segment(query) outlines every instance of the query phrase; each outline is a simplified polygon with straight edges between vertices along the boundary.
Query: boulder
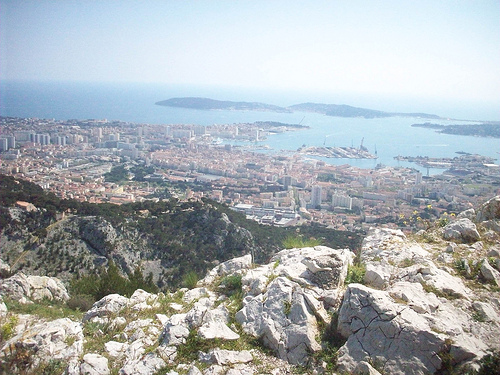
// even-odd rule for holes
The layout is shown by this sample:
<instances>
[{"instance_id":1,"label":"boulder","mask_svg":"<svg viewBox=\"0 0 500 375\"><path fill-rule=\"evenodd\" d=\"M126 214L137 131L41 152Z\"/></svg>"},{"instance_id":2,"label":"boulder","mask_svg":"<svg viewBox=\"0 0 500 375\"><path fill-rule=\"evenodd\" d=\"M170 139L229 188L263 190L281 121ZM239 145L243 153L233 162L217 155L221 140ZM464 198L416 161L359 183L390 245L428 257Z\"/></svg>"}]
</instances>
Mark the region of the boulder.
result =
<instances>
[{"instance_id":1,"label":"boulder","mask_svg":"<svg viewBox=\"0 0 500 375\"><path fill-rule=\"evenodd\" d=\"M201 338L208 339L213 339L236 340L240 338L240 335L231 330L224 322L218 321L211 321L213 322L208 322L202 325L198 330L198 334Z\"/></svg>"},{"instance_id":2,"label":"boulder","mask_svg":"<svg viewBox=\"0 0 500 375\"><path fill-rule=\"evenodd\" d=\"M500 219L500 196L496 196L486 202L479 208L477 213L476 220L479 222L490 220L496 220Z\"/></svg>"},{"instance_id":3,"label":"boulder","mask_svg":"<svg viewBox=\"0 0 500 375\"><path fill-rule=\"evenodd\" d=\"M360 362L364 361L375 364L385 373L396 374L423 374L434 373L442 368L443 363L438 353L449 353L452 365L484 355L485 345L481 340L465 332L460 325L462 321L456 309L450 305L445 309L440 305L439 310L444 312L433 316L426 311L421 314L406 305L396 303L388 292L372 289L360 284L349 284L339 311L338 332L348 340L339 350L338 364L339 370L352 373ZM449 332L444 332L441 328L448 326ZM421 291L417 291L416 295L422 297ZM401 290L405 285L398 285Z\"/></svg>"},{"instance_id":4,"label":"boulder","mask_svg":"<svg viewBox=\"0 0 500 375\"><path fill-rule=\"evenodd\" d=\"M6 279L5 279L0 282L0 294L7 296L10 298L23 302L38 301L44 299L65 301L69 299L68 293L63 283L58 278L43 276L27 276L21 272L20 272Z\"/></svg>"},{"instance_id":5,"label":"boulder","mask_svg":"<svg viewBox=\"0 0 500 375\"><path fill-rule=\"evenodd\" d=\"M476 213L474 209L472 208L466 210L461 212L457 215L457 219L461 219L466 218L472 221L473 220L476 218Z\"/></svg>"},{"instance_id":6,"label":"boulder","mask_svg":"<svg viewBox=\"0 0 500 375\"><path fill-rule=\"evenodd\" d=\"M224 262L220 264L211 270L199 283L199 285L210 285L219 277L225 276L231 274L240 274L252 267L252 257L250 253L241 257L238 257Z\"/></svg>"},{"instance_id":7,"label":"boulder","mask_svg":"<svg viewBox=\"0 0 500 375\"><path fill-rule=\"evenodd\" d=\"M74 322L67 318L57 319L53 321L45 322L37 322L36 320L26 319L27 315L23 320L19 315L19 322L15 335L8 340L2 345L0 356L21 356L26 358L26 368L36 368L39 364L48 362L53 359L67 362L71 367L78 368L79 359L83 352L83 345L84 337L81 323ZM11 369L14 373L15 369Z\"/></svg>"},{"instance_id":8,"label":"boulder","mask_svg":"<svg viewBox=\"0 0 500 375\"><path fill-rule=\"evenodd\" d=\"M149 353L144 356L138 359L131 360L127 360L126 364L119 370L119 375L135 375L139 374L144 375L153 375L159 370L166 365L165 361L157 355L153 353Z\"/></svg>"},{"instance_id":9,"label":"boulder","mask_svg":"<svg viewBox=\"0 0 500 375\"><path fill-rule=\"evenodd\" d=\"M81 375L106 375L111 374L108 365L108 359L98 354L92 353L88 353L83 356L83 361L80 367L80 371Z\"/></svg>"},{"instance_id":10,"label":"boulder","mask_svg":"<svg viewBox=\"0 0 500 375\"><path fill-rule=\"evenodd\" d=\"M480 240L480 236L475 224L469 219L465 218L454 221L443 228L443 239L458 242L463 242L467 243L479 241Z\"/></svg>"},{"instance_id":11,"label":"boulder","mask_svg":"<svg viewBox=\"0 0 500 375\"><path fill-rule=\"evenodd\" d=\"M213 349L206 353L201 352L199 355L200 360L203 362L210 363L218 365L232 365L242 363L248 363L253 361L253 357L250 351L246 350L240 351L225 350L217 349Z\"/></svg>"},{"instance_id":12,"label":"boulder","mask_svg":"<svg viewBox=\"0 0 500 375\"><path fill-rule=\"evenodd\" d=\"M83 321L84 322L92 320L97 317L107 317L111 315L119 313L122 310L128 305L129 299L120 295L116 294L111 294L104 297L100 300L94 303L91 309L84 314Z\"/></svg>"},{"instance_id":13,"label":"boulder","mask_svg":"<svg viewBox=\"0 0 500 375\"><path fill-rule=\"evenodd\" d=\"M500 272L493 268L489 263L487 259L483 259L482 264L481 262L480 272L482 276L484 279L493 283L497 286L500 286Z\"/></svg>"},{"instance_id":14,"label":"boulder","mask_svg":"<svg viewBox=\"0 0 500 375\"><path fill-rule=\"evenodd\" d=\"M304 364L308 362L310 353L321 349L315 338L319 333L316 319L306 300L302 288L295 282L283 277L279 277L272 281L264 295L253 297L249 296L244 301L245 306L236 315L236 320L241 324L244 331L263 340L264 344L276 352L278 357L294 364Z\"/></svg>"}]
</instances>

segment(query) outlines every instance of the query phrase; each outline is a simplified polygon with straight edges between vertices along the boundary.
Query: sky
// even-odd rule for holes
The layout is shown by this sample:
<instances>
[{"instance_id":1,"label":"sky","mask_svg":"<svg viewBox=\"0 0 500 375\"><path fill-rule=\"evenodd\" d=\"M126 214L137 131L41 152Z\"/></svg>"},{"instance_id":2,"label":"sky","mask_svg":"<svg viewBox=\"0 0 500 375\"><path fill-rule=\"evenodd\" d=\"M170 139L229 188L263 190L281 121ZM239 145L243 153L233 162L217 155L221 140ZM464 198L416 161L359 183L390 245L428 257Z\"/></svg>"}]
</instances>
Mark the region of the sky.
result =
<instances>
[{"instance_id":1,"label":"sky","mask_svg":"<svg viewBox=\"0 0 500 375\"><path fill-rule=\"evenodd\" d=\"M0 0L0 79L19 80L117 82L143 82L215 85L260 89L298 90L323 92L356 93L368 95L444 98L458 101L500 103L500 0L427 0L327 1L269 0L198 0L148 0L140 1L118 0Z\"/></svg>"}]
</instances>

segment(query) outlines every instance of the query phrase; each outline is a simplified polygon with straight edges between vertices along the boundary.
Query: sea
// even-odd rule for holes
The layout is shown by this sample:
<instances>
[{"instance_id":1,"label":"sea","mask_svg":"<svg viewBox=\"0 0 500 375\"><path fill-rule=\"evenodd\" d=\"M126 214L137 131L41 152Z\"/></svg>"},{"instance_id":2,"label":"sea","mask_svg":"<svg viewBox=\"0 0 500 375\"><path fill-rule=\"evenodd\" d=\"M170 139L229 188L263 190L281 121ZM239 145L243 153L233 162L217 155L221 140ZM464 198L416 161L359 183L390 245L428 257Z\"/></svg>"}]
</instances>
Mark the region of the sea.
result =
<instances>
[{"instance_id":1,"label":"sea","mask_svg":"<svg viewBox=\"0 0 500 375\"><path fill-rule=\"evenodd\" d=\"M429 175L443 173L442 169L426 169L415 164L396 160L395 156L457 157L461 153L477 154L493 158L498 163L500 144L498 138L486 138L441 134L432 129L412 127L411 124L429 122L443 124L473 124L485 120L500 120L498 106L472 105L468 108L462 103L448 103L441 107L434 101L427 104L418 101L412 109L412 102L403 102L401 98L370 98L365 95L359 98L352 94L346 96L296 91L246 89L206 86L173 85L149 83L110 83L23 81L4 81L0 82L0 116L65 120L72 119L103 119L146 124L192 124L201 125L251 123L257 121L273 121L285 123L307 125L307 129L271 135L260 142L232 142L233 145L240 145L259 152L282 154L288 154L303 146L319 146L358 147L362 144L373 154L377 153L377 159L337 159L313 157L335 165L349 164L357 167L371 169L381 165L411 167ZM370 119L333 117L315 113L303 112L284 113L253 111L199 110L154 105L158 101L184 96L205 97L222 100L260 102L283 106L307 102L342 104L394 112L415 112L436 114L445 118L437 120L414 117L394 117Z\"/></svg>"}]
</instances>

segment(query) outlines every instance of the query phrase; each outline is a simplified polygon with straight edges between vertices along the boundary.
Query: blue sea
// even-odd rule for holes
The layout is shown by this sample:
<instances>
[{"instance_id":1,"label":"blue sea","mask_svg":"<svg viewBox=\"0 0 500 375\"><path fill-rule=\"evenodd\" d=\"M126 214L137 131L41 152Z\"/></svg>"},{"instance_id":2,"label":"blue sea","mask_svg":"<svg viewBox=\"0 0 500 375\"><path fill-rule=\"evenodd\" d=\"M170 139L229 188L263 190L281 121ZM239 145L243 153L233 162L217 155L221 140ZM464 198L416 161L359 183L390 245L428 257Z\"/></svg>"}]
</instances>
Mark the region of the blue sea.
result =
<instances>
[{"instance_id":1,"label":"blue sea","mask_svg":"<svg viewBox=\"0 0 500 375\"><path fill-rule=\"evenodd\" d=\"M358 146L362 143L371 153L377 152L378 160L337 159L322 159L331 164L349 164L363 168L373 168L379 163L392 166L410 166L428 173L414 164L399 162L393 158L398 155L411 156L450 157L458 156L457 152L474 153L498 159L500 147L499 139L440 134L431 129L411 127L414 123L428 122L428 119L400 117L374 119L334 117L305 112L283 113L248 111L209 111L157 106L156 102L174 97L193 96L236 101L255 101L284 106L306 102L345 104L366 108L390 111L431 113L456 119L481 120L500 120L500 116L497 106L475 105L468 107L460 103L449 103L441 107L436 103L413 102L405 102L401 99L358 97L351 94L344 97L319 93L267 91L203 86L186 86L158 84L50 82L0 81L0 116L47 118L60 120L75 119L103 119L152 124L197 124L201 125L226 124L260 121L276 121L286 123L308 125L310 129L273 135L253 146L269 146L268 152L282 153L295 150L303 145L312 146ZM478 121L431 120L440 124L474 123ZM430 170L432 175L442 170Z\"/></svg>"}]
</instances>

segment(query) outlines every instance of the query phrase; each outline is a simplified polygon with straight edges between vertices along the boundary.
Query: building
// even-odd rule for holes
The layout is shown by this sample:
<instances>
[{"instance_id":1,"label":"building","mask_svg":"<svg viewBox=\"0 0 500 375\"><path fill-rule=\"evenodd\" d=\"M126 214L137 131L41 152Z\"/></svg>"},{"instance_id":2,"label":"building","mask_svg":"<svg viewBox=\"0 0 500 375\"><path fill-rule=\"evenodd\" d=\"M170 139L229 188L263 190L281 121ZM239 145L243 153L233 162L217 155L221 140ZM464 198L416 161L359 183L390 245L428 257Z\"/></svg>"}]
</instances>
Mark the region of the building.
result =
<instances>
[{"instance_id":1,"label":"building","mask_svg":"<svg viewBox=\"0 0 500 375\"><path fill-rule=\"evenodd\" d=\"M352 198L346 195L336 194L335 193L332 197L332 205L335 209L335 207L344 208L350 210L352 209Z\"/></svg>"},{"instance_id":2,"label":"building","mask_svg":"<svg viewBox=\"0 0 500 375\"><path fill-rule=\"evenodd\" d=\"M314 185L312 188L311 195L311 206L314 208L321 205L322 197L322 187L318 185Z\"/></svg>"}]
</instances>

